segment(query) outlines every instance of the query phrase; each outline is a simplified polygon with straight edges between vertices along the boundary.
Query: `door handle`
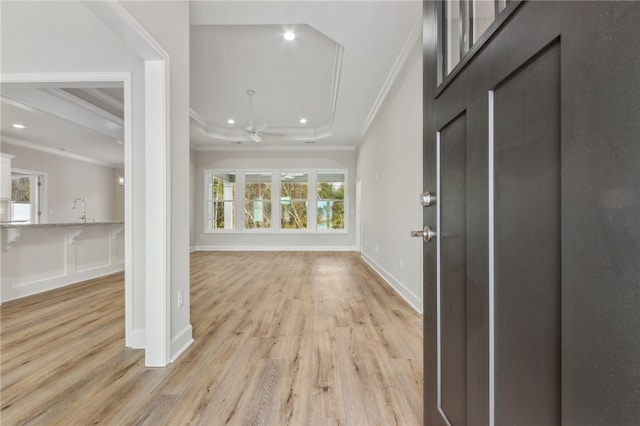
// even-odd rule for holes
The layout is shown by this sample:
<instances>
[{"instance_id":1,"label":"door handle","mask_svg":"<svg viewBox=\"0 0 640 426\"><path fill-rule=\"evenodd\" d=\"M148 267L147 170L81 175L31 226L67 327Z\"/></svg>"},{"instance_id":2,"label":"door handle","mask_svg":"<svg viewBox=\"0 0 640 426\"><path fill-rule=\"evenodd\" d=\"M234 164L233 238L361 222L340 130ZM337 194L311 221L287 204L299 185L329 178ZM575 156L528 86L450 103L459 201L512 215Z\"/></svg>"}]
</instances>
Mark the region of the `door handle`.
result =
<instances>
[{"instance_id":1,"label":"door handle","mask_svg":"<svg viewBox=\"0 0 640 426\"><path fill-rule=\"evenodd\" d=\"M411 237L415 237L422 238L425 242L429 242L434 238L437 236L436 231L432 230L430 226L425 226L423 230L415 231L411 231Z\"/></svg>"}]
</instances>

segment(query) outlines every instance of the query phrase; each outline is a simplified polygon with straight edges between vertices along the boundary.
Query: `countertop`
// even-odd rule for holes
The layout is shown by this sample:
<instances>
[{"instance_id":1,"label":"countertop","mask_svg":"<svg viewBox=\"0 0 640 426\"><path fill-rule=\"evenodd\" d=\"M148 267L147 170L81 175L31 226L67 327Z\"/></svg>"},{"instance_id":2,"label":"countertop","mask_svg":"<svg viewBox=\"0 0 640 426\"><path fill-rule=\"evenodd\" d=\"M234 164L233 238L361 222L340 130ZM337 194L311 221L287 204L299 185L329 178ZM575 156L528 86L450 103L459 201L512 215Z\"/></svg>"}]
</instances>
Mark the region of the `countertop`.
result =
<instances>
[{"instance_id":1,"label":"countertop","mask_svg":"<svg viewBox=\"0 0 640 426\"><path fill-rule=\"evenodd\" d=\"M75 222L53 223L46 223L36 224L17 222L0 222L0 228L30 228L53 227L60 227L83 226L105 225L120 224L124 224L124 221L99 221L93 222Z\"/></svg>"}]
</instances>

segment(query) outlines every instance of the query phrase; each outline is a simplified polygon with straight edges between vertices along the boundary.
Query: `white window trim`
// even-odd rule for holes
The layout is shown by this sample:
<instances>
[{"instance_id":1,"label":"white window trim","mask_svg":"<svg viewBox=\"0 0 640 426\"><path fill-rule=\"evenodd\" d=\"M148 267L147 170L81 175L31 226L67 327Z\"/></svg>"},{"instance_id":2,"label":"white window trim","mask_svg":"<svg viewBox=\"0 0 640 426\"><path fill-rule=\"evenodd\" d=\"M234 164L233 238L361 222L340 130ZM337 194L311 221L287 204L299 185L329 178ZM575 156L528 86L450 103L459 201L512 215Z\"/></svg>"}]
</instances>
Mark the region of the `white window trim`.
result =
<instances>
[{"instance_id":1,"label":"white window trim","mask_svg":"<svg viewBox=\"0 0 640 426\"><path fill-rule=\"evenodd\" d=\"M204 185L203 198L204 202L203 217L204 234L249 234L253 235L294 234L316 234L333 235L348 234L350 222L349 205L349 178L348 169L321 168L313 169L279 168L275 169L264 168L239 169L204 169ZM228 173L236 175L236 224L235 229L209 229L208 220L208 176L212 174ZM331 174L329 173L341 174L345 175L345 188L344 203L345 225L343 229L317 229L317 174ZM282 229L280 224L281 204L281 173L308 173L308 183L309 187L308 196L307 229ZM270 229L259 228L253 229L244 228L245 173L258 173L259 172L271 173L272 178L271 199L272 215Z\"/></svg>"},{"instance_id":2,"label":"white window trim","mask_svg":"<svg viewBox=\"0 0 640 426\"><path fill-rule=\"evenodd\" d=\"M233 201L236 203L236 212L235 222L236 226L232 229L219 229L209 230L209 216L208 218L209 210L209 205L215 201L209 199L209 194L208 190L209 178L210 174L221 174L226 173L231 174L236 173L232 170L222 169L206 169L203 177L204 179L203 198L204 202L203 209L203 214L204 226L205 232L222 233L233 233L237 231L237 198L239 197L238 190L238 177L236 174L236 200Z\"/></svg>"}]
</instances>

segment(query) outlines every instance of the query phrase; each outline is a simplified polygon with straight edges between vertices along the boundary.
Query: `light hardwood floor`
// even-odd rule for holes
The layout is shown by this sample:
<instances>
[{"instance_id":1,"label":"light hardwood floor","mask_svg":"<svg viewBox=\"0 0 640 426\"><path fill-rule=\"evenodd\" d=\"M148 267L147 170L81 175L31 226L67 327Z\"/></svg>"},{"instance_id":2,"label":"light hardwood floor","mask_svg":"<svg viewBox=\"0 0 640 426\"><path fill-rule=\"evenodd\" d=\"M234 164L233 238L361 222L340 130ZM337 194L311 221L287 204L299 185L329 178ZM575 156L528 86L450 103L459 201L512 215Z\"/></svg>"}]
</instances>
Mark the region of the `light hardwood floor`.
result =
<instances>
[{"instance_id":1,"label":"light hardwood floor","mask_svg":"<svg viewBox=\"0 0 640 426\"><path fill-rule=\"evenodd\" d=\"M191 314L195 343L174 363L163 369L145 369L143 351L124 348L124 325L123 274L119 274L90 281L59 290L3 304L1 311L1 400L0 421L1 425L28 424L222 425L227 424L278 425L422 425L422 318L353 253L243 252L199 252L191 255Z\"/></svg>"}]
</instances>

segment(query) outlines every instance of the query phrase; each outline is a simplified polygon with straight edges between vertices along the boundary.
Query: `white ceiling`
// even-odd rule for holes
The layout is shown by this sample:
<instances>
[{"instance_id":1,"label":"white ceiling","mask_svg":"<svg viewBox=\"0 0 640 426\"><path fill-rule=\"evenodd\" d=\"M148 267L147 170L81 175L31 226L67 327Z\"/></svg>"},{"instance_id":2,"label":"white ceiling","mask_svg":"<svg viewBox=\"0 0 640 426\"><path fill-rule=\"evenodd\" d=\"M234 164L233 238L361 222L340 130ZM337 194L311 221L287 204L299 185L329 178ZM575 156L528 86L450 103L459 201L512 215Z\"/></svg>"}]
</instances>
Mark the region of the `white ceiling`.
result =
<instances>
[{"instance_id":1,"label":"white ceiling","mask_svg":"<svg viewBox=\"0 0 640 426\"><path fill-rule=\"evenodd\" d=\"M192 140L200 145L207 146L211 142L202 136L210 135L211 141L242 141L247 140L238 129L244 129L249 123L249 99L246 93L248 89L254 90L253 110L254 126L268 124L268 131L285 134L284 139L303 141L312 140L329 135L333 124L340 67L343 49L339 44L306 25L289 26L295 31L296 39L292 41L284 41L282 25L209 25L205 26L193 26L191 30L191 80L190 101L192 113ZM235 127L227 124L229 118L235 119ZM308 119L306 125L300 123L301 118ZM267 142L278 139L264 137Z\"/></svg>"},{"instance_id":2,"label":"white ceiling","mask_svg":"<svg viewBox=\"0 0 640 426\"><path fill-rule=\"evenodd\" d=\"M241 129L247 126L249 111L246 89L255 89L254 108L254 124L267 123L268 129L284 136L263 137L262 146L291 146L304 147L306 141L329 147L353 147L361 140L414 43L420 39L422 2L412 1L234 1L215 1L191 3L191 144L196 149L221 149L240 142L248 149L257 145L225 122L230 118L236 119L235 127ZM296 39L291 42L284 41L283 34L288 30L296 32ZM307 124L300 124L300 118L307 118Z\"/></svg>"},{"instance_id":3,"label":"white ceiling","mask_svg":"<svg viewBox=\"0 0 640 426\"><path fill-rule=\"evenodd\" d=\"M262 1L254 2L240 1L192 1L191 6L191 50L190 55L191 145L195 150L276 148L351 149L359 143L376 114L415 42L421 38L421 1ZM114 166L122 166L123 89L109 85L94 87L36 87L2 84L2 142L25 146ZM263 135L261 143L253 142L242 133L249 120L249 89L255 90L253 117L255 127L268 124L267 132L275 132L278 136ZM285 30L295 31L296 39L290 42L283 40ZM12 123L24 123L28 129L14 129ZM235 125L226 124L229 118L235 119ZM306 124L300 124L301 117L308 120Z\"/></svg>"},{"instance_id":4,"label":"white ceiling","mask_svg":"<svg viewBox=\"0 0 640 426\"><path fill-rule=\"evenodd\" d=\"M122 167L124 163L124 152L123 89L119 87L40 87L35 85L13 84L3 83L1 89L1 123L2 143L15 145L92 162L113 167ZM13 124L23 124L25 129L14 128Z\"/></svg>"}]
</instances>

